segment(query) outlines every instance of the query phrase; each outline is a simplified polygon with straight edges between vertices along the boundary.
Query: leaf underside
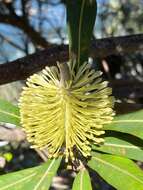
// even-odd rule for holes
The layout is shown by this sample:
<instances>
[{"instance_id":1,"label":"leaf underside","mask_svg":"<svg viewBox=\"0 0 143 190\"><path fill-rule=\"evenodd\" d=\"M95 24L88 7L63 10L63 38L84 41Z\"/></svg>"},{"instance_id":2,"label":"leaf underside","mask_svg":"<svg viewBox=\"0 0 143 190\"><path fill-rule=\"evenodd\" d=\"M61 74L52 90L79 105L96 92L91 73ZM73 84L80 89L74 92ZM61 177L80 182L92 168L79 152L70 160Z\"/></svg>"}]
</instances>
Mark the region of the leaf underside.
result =
<instances>
[{"instance_id":1,"label":"leaf underside","mask_svg":"<svg viewBox=\"0 0 143 190\"><path fill-rule=\"evenodd\" d=\"M105 143L100 146L93 145L92 149L96 151L100 151L108 153L115 155L117 155L129 158L134 160L138 160L143 161L143 141L140 139L131 135L119 133L114 132L114 134L112 131L111 136L106 136L104 137Z\"/></svg>"},{"instance_id":2,"label":"leaf underside","mask_svg":"<svg viewBox=\"0 0 143 190\"><path fill-rule=\"evenodd\" d=\"M126 158L106 154L94 153L93 152L93 156L91 160L89 161L88 166L94 170L107 182L119 190L143 190L143 173L141 169L139 169L137 165L132 161Z\"/></svg>"},{"instance_id":3,"label":"leaf underside","mask_svg":"<svg viewBox=\"0 0 143 190\"><path fill-rule=\"evenodd\" d=\"M127 133L135 136L139 138L143 139L143 110L141 110L139 111L123 115L118 116L117 115L114 119L112 123L104 126L104 130L116 131L124 133Z\"/></svg>"}]
</instances>

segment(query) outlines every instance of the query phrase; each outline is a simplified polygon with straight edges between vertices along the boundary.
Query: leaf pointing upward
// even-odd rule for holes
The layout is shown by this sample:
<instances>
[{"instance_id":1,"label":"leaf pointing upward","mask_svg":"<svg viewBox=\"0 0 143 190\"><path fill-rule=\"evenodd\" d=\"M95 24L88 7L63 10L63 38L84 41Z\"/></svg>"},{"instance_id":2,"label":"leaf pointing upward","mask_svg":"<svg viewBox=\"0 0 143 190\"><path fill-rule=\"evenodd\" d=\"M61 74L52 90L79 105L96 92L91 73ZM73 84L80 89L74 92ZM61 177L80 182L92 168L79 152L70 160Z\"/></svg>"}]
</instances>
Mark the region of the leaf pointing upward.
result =
<instances>
[{"instance_id":1,"label":"leaf pointing upward","mask_svg":"<svg viewBox=\"0 0 143 190\"><path fill-rule=\"evenodd\" d=\"M95 21L97 8L96 1L97 0L80 0L72 1L68 0L66 1L67 9L67 16L69 36L69 40L70 56L72 58L76 58L78 65L88 60L88 52L90 44L92 34ZM88 23L88 28L87 26Z\"/></svg>"},{"instance_id":2,"label":"leaf pointing upward","mask_svg":"<svg viewBox=\"0 0 143 190\"><path fill-rule=\"evenodd\" d=\"M81 170L77 175L74 181L73 185L72 190L92 190L91 181L90 182L90 177L87 170L84 168L82 169Z\"/></svg>"}]
</instances>

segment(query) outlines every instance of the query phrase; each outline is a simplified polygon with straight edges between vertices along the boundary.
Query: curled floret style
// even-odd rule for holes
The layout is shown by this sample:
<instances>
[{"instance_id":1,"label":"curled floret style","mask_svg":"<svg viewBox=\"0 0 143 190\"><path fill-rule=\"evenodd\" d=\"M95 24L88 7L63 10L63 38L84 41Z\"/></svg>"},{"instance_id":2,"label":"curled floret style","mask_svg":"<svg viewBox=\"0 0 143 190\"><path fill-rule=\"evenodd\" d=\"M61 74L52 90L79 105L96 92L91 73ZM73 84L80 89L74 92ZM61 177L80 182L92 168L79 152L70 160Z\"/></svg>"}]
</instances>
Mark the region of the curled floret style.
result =
<instances>
[{"instance_id":1,"label":"curled floret style","mask_svg":"<svg viewBox=\"0 0 143 190\"><path fill-rule=\"evenodd\" d=\"M107 82L102 80L100 71L95 71L89 63L85 63L77 69L74 63L64 63L51 67L46 67L41 73L32 75L27 81L27 87L24 87L20 100L20 104L21 122L26 132L28 141L32 144L32 147L42 149L47 148L48 152L49 158L57 157L62 154L66 157L66 161L75 159L74 148L81 153L84 157L90 156L92 144L99 144L104 142L102 135L104 134L103 125L111 122L114 114L113 109L113 98L111 95L112 91L111 88L107 87ZM62 67L63 69L65 64L67 73L62 72Z\"/></svg>"}]
</instances>

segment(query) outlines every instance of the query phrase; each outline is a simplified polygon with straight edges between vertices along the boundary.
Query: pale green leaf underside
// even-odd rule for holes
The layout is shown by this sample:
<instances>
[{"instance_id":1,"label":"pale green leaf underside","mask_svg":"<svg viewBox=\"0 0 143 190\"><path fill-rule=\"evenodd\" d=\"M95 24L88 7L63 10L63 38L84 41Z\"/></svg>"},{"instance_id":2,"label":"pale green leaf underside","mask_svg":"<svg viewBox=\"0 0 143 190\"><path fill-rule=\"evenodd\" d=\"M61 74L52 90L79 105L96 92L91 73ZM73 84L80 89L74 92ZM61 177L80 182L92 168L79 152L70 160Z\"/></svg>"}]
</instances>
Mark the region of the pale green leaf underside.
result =
<instances>
[{"instance_id":1,"label":"pale green leaf underside","mask_svg":"<svg viewBox=\"0 0 143 190\"><path fill-rule=\"evenodd\" d=\"M9 123L14 124L18 126L20 125L20 120L19 111L18 107L14 105L9 102L8 102L5 100L0 99L0 122Z\"/></svg>"},{"instance_id":2,"label":"pale green leaf underside","mask_svg":"<svg viewBox=\"0 0 143 190\"><path fill-rule=\"evenodd\" d=\"M60 158L58 159L48 160L46 163L39 166L28 169L23 170L16 172L0 176L0 190L48 190L51 184L52 180L53 177L55 176L61 160Z\"/></svg>"},{"instance_id":3,"label":"pale green leaf underside","mask_svg":"<svg viewBox=\"0 0 143 190\"><path fill-rule=\"evenodd\" d=\"M130 134L138 137L142 139L143 139L143 110L142 110L140 111L139 111L123 115L119 116L116 116L112 123L104 126L104 130L118 131L121 132Z\"/></svg>"},{"instance_id":4,"label":"pale green leaf underside","mask_svg":"<svg viewBox=\"0 0 143 190\"><path fill-rule=\"evenodd\" d=\"M105 137L104 140L105 138L105 143L103 145L99 146L93 145L93 150L96 150L117 155L129 158L131 159L143 161L143 145L142 143L135 145L127 140L129 139L127 138L123 140L124 139L119 139L118 136L116 137ZM120 136L121 138L121 135Z\"/></svg>"},{"instance_id":5,"label":"pale green leaf underside","mask_svg":"<svg viewBox=\"0 0 143 190\"><path fill-rule=\"evenodd\" d=\"M77 175L74 181L73 185L72 190L92 190L91 181L90 182L90 177L87 170L85 169L84 169L80 170L80 171Z\"/></svg>"},{"instance_id":6,"label":"pale green leaf underside","mask_svg":"<svg viewBox=\"0 0 143 190\"><path fill-rule=\"evenodd\" d=\"M119 190L143 190L143 173L141 169L139 169L137 165L132 161L126 158L105 154L93 153L93 157L92 158L89 162L88 165L94 170L107 182Z\"/></svg>"}]
</instances>

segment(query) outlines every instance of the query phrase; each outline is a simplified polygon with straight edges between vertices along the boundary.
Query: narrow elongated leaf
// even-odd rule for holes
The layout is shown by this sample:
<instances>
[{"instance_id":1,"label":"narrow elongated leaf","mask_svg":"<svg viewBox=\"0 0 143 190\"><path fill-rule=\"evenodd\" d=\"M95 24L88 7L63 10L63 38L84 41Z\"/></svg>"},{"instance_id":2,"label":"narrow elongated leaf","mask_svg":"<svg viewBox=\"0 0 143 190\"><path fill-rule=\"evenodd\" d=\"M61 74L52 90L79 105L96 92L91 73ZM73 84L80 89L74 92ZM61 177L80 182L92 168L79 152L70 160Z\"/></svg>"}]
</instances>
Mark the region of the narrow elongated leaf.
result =
<instances>
[{"instance_id":1,"label":"narrow elongated leaf","mask_svg":"<svg viewBox=\"0 0 143 190\"><path fill-rule=\"evenodd\" d=\"M90 177L87 170L86 169L82 169L77 175L74 181L73 185L72 190L92 190L91 181L90 182Z\"/></svg>"},{"instance_id":2,"label":"narrow elongated leaf","mask_svg":"<svg viewBox=\"0 0 143 190\"><path fill-rule=\"evenodd\" d=\"M40 166L35 167L12 173L0 176L0 190L48 190L51 184L52 180L52 179L56 173L57 170L59 166L61 159L52 159L54 160L49 160L44 164L43 164Z\"/></svg>"},{"instance_id":3,"label":"narrow elongated leaf","mask_svg":"<svg viewBox=\"0 0 143 190\"><path fill-rule=\"evenodd\" d=\"M140 111L139 111L123 115L119 116L116 116L112 123L104 126L104 130L118 131L121 132L130 134L138 137L142 139L143 139L143 110L142 110Z\"/></svg>"},{"instance_id":4,"label":"narrow elongated leaf","mask_svg":"<svg viewBox=\"0 0 143 190\"><path fill-rule=\"evenodd\" d=\"M105 154L93 153L93 157L92 158L89 162L88 165L94 170L107 182L119 190L143 190L143 173L141 169L139 169L137 165L132 161L126 158Z\"/></svg>"},{"instance_id":5,"label":"narrow elongated leaf","mask_svg":"<svg viewBox=\"0 0 143 190\"><path fill-rule=\"evenodd\" d=\"M96 1L97 0L77 0L72 1L66 0L67 12L67 20L69 35L69 39L70 57L78 58L77 59L78 64L82 63L88 60L88 54L91 38L95 21L97 8ZM88 27L87 25L88 23Z\"/></svg>"},{"instance_id":6,"label":"narrow elongated leaf","mask_svg":"<svg viewBox=\"0 0 143 190\"><path fill-rule=\"evenodd\" d=\"M8 102L5 100L0 99L0 122L11 123L17 125L19 125L20 121L19 111L18 107L14 105L9 102Z\"/></svg>"},{"instance_id":7,"label":"narrow elongated leaf","mask_svg":"<svg viewBox=\"0 0 143 190\"><path fill-rule=\"evenodd\" d=\"M105 137L105 143L103 145L99 146L93 145L93 150L97 150L100 151L117 155L129 158L131 159L143 161L143 141L139 143L136 142L136 145L129 141L127 141L131 139L129 139L129 135L126 135L126 141L125 138L121 139L122 136L121 135L119 140L118 136L114 137ZM131 138L134 136L130 136Z\"/></svg>"}]
</instances>

